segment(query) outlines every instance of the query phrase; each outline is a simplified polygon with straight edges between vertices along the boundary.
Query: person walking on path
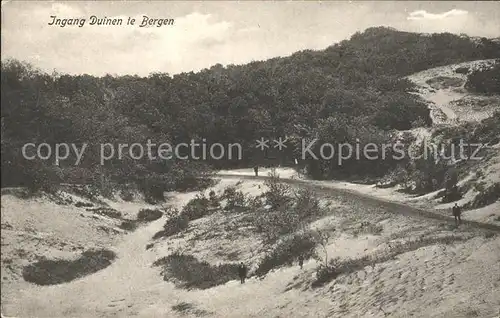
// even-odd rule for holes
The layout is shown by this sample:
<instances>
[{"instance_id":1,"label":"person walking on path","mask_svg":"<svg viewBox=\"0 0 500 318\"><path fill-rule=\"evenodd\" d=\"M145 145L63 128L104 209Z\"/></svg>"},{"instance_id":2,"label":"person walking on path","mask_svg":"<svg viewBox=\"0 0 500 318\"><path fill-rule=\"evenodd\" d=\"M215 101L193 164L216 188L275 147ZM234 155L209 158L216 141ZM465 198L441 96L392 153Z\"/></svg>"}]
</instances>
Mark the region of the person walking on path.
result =
<instances>
[{"instance_id":1,"label":"person walking on path","mask_svg":"<svg viewBox=\"0 0 500 318\"><path fill-rule=\"evenodd\" d=\"M456 226L458 227L461 223L461 208L456 202L452 209L452 211L455 221Z\"/></svg>"},{"instance_id":2,"label":"person walking on path","mask_svg":"<svg viewBox=\"0 0 500 318\"><path fill-rule=\"evenodd\" d=\"M304 258L303 255L299 255L298 260L298 262L301 270L303 267Z\"/></svg>"},{"instance_id":3,"label":"person walking on path","mask_svg":"<svg viewBox=\"0 0 500 318\"><path fill-rule=\"evenodd\" d=\"M254 166L253 170L254 169L255 176L258 176L258 166Z\"/></svg>"},{"instance_id":4,"label":"person walking on path","mask_svg":"<svg viewBox=\"0 0 500 318\"><path fill-rule=\"evenodd\" d=\"M238 267L238 272L240 279L241 284L243 284L247 275L247 268L242 261Z\"/></svg>"}]
</instances>

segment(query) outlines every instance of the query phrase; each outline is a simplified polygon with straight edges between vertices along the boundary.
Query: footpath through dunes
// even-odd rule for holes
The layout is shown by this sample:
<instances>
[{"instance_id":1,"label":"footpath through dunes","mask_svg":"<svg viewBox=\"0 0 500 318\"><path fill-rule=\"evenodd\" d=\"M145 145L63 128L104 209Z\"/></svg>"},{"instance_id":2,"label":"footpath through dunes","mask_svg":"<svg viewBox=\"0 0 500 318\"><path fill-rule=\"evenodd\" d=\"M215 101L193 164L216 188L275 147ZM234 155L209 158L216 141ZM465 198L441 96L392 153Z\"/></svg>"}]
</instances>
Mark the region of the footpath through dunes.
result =
<instances>
[{"instance_id":1,"label":"footpath through dunes","mask_svg":"<svg viewBox=\"0 0 500 318\"><path fill-rule=\"evenodd\" d=\"M172 281L164 281L159 268L152 266L154 262L170 254L179 247L186 254L215 265L224 260L209 257L218 253L222 245L226 254L237 248L241 252L235 262L257 263L262 255L255 257L260 242L252 235L241 241L238 235L247 234L241 224L231 228L227 226L231 214L224 213L212 215L190 222L189 227L177 236L153 240L153 236L160 230L165 222L165 217L138 228L112 245L118 257L113 264L95 274L64 284L53 286L29 286L10 292L6 302L2 302L3 315L18 317L236 317L400 317L471 317L472 312L489 318L496 307L500 306L500 269L496 265L500 260L500 238L483 235L473 228L455 228L435 224L435 219L424 218L420 220L397 213L385 212L386 207L377 200L364 200L357 196L342 197L349 192L337 192L333 189L321 189L311 181L311 187L322 195L324 201L332 202L331 215L327 215L309 226L327 230L335 226L331 243L326 247L331 258L352 259L356 270L347 272L317 288L311 288L311 282L315 280L318 263L315 259L307 259L302 270L295 264L282 266L271 271L263 277L251 277L243 286L236 278L222 285L202 290L198 289L188 290L177 287ZM255 196L265 191L263 184L265 177L251 180L251 171L237 171L230 177L225 177L214 187L205 191L223 192L228 186L235 186L246 193ZM416 239L420 236L435 238L422 243L416 251L413 247L391 250L397 254L389 259L385 257L391 243ZM197 193L171 193L167 203L179 208L195 197ZM292 169L278 169L283 181L298 181L297 186L306 186L310 181L294 180ZM370 254L383 256L379 261L360 267L357 261ZM374 227L370 232L358 232L361 221L370 221ZM441 237L458 238L450 244L442 243ZM209 231L209 236L200 235L200 227ZM229 247L221 240L228 234L233 234L227 238ZM146 249L153 242L155 247Z\"/></svg>"},{"instance_id":2,"label":"footpath through dunes","mask_svg":"<svg viewBox=\"0 0 500 318\"><path fill-rule=\"evenodd\" d=\"M434 124L456 125L460 122L469 122L480 121L491 116L498 107L500 100L500 96L485 96L468 92L465 86L467 79L467 74L473 71L483 69L487 69L495 64L495 59L478 60L443 66L430 69L410 75L407 78L416 84L418 88L417 94L429 103L430 115Z\"/></svg>"},{"instance_id":3,"label":"footpath through dunes","mask_svg":"<svg viewBox=\"0 0 500 318\"><path fill-rule=\"evenodd\" d=\"M29 285L19 290L2 290L5 295L5 301L2 305L2 311L7 315L13 315L23 317L105 317L110 315L129 316L122 311L127 308L130 313L135 309L124 303L124 299L130 299L132 294L139 291L143 288L158 283L157 275L149 269L152 262L156 259L155 255L145 251L145 247L152 237L162 226L165 218L160 218L123 237L122 241L117 243L113 249L117 256L115 261L108 267L96 273L65 284L46 286ZM170 203L176 207L182 207L194 194L177 194ZM67 231L73 231L69 227Z\"/></svg>"},{"instance_id":4,"label":"footpath through dunes","mask_svg":"<svg viewBox=\"0 0 500 318\"><path fill-rule=\"evenodd\" d=\"M333 183L331 184L310 180L299 179L292 169L283 169L280 174L280 180L285 183L309 188L321 195L332 199L345 205L354 206L362 204L362 205L371 207L365 212L370 213L383 213L387 212L395 214L434 220L442 222L454 223L454 219L450 216L438 213L438 212L412 206L398 202L368 195L348 189L337 188ZM260 180L271 179L266 175L270 170L261 171L260 176L256 176L249 170L240 170L235 172L227 171L221 171L217 176L224 179L237 179ZM462 219L463 226L500 233L500 225L485 223Z\"/></svg>"}]
</instances>

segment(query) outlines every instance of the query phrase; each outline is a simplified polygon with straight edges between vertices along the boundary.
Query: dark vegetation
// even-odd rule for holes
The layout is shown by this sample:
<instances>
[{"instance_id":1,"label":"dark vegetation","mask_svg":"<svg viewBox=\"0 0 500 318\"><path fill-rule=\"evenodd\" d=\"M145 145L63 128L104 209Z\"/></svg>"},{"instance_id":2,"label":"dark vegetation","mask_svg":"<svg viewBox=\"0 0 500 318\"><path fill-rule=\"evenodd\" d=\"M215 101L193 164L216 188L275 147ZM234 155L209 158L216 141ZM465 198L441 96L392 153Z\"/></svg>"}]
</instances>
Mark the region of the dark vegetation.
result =
<instances>
[{"instance_id":1,"label":"dark vegetation","mask_svg":"<svg viewBox=\"0 0 500 318\"><path fill-rule=\"evenodd\" d=\"M252 221L254 225L255 230L263 236L264 244L273 244L281 237L304 229L307 224L325 215L325 209L320 207L318 198L316 194L310 190L306 189L293 189L288 185L280 181L279 176L272 173L270 178L265 182L267 189L262 198L266 206L257 210Z\"/></svg>"},{"instance_id":2,"label":"dark vegetation","mask_svg":"<svg viewBox=\"0 0 500 318\"><path fill-rule=\"evenodd\" d=\"M479 194L475 197L473 201L468 203L465 207L469 209L475 209L483 207L494 203L500 199L500 183L497 182L486 188L479 190Z\"/></svg>"},{"instance_id":3,"label":"dark vegetation","mask_svg":"<svg viewBox=\"0 0 500 318\"><path fill-rule=\"evenodd\" d=\"M199 317L205 316L209 314L211 314L203 309L199 309L195 307L192 303L182 302L181 303L174 305L171 307L173 310L178 312L184 315L189 315Z\"/></svg>"},{"instance_id":4,"label":"dark vegetation","mask_svg":"<svg viewBox=\"0 0 500 318\"><path fill-rule=\"evenodd\" d=\"M120 228L127 231L133 231L137 229L138 227L138 222L134 220L123 220L119 226L119 228Z\"/></svg>"},{"instance_id":5,"label":"dark vegetation","mask_svg":"<svg viewBox=\"0 0 500 318\"><path fill-rule=\"evenodd\" d=\"M17 61L2 61L1 85L2 141L1 146L2 186L26 186L34 190L53 191L60 182L93 184L100 193L109 193L120 184L133 182L151 203L163 199L163 191L201 189L209 185L210 168L227 168L274 162L290 163L297 154L291 145L298 145L301 138L320 138L316 144L349 142L355 144L359 138L361 147L369 142L384 143L393 141L392 130L430 124L429 112L425 104L414 95L407 93L414 90L413 84L401 77L429 68L469 60L500 57L500 45L484 38L479 41L446 33L426 35L405 32L380 27L368 29L322 51L305 50L286 57L254 62L240 66L218 64L197 73L190 72L172 76L162 73L154 73L147 77L108 75L100 78L87 75L48 74ZM154 145L167 142L173 145L185 142L206 140L207 147L216 142L224 144L237 143L242 144L244 160L160 160L152 146L152 152L156 159L137 159L126 148L122 157L106 161L102 167L99 163L99 144L140 143L145 146L149 138ZM399 162L392 160L347 160L340 166L336 160L316 160L308 157L301 165L314 178L340 178L353 175L379 177L394 169ZM73 143L80 148L85 143L89 144L79 165L74 167L75 157L73 152L56 167L51 160L25 160L20 151L26 142L55 144L60 143ZM288 151L263 154L254 147L255 140L261 137L277 137L290 136ZM471 77L472 87L476 87L476 76ZM188 150L180 155L191 155ZM315 146L314 154L320 150Z\"/></svg>"},{"instance_id":6,"label":"dark vegetation","mask_svg":"<svg viewBox=\"0 0 500 318\"><path fill-rule=\"evenodd\" d=\"M155 209L141 209L138 213L136 219L124 219L119 226L122 229L128 231L133 231L137 229L140 225L160 219L164 214L161 210Z\"/></svg>"},{"instance_id":7,"label":"dark vegetation","mask_svg":"<svg viewBox=\"0 0 500 318\"><path fill-rule=\"evenodd\" d=\"M149 222L154 221L162 217L163 216L163 212L157 209L142 209L138 212L137 219L138 221L145 222Z\"/></svg>"},{"instance_id":8,"label":"dark vegetation","mask_svg":"<svg viewBox=\"0 0 500 318\"><path fill-rule=\"evenodd\" d=\"M203 194L199 194L187 203L180 212L174 209L168 213L170 216L164 225L162 230L156 233L153 237L153 239L158 239L164 237L168 237L179 233L188 228L189 222L209 215L217 210L217 207L211 206L216 199L215 193L212 195L211 199L207 199Z\"/></svg>"},{"instance_id":9,"label":"dark vegetation","mask_svg":"<svg viewBox=\"0 0 500 318\"><path fill-rule=\"evenodd\" d=\"M215 266L205 262L201 262L191 255L186 255L178 253L175 253L154 262L153 266L163 266L162 272L165 281L169 280L173 280L178 287L189 289L195 288L200 289L206 289L223 284L238 277L238 264L224 264Z\"/></svg>"},{"instance_id":10,"label":"dark vegetation","mask_svg":"<svg viewBox=\"0 0 500 318\"><path fill-rule=\"evenodd\" d=\"M455 72L461 74L468 74L470 70L468 67L460 67L456 69L455 68Z\"/></svg>"},{"instance_id":11,"label":"dark vegetation","mask_svg":"<svg viewBox=\"0 0 500 318\"><path fill-rule=\"evenodd\" d=\"M189 221L198 219L203 217L207 215L211 211L210 206L210 200L203 195L199 194L193 199L188 202L182 209L181 214L185 215Z\"/></svg>"},{"instance_id":12,"label":"dark vegetation","mask_svg":"<svg viewBox=\"0 0 500 318\"><path fill-rule=\"evenodd\" d=\"M277 244L272 251L264 256L255 272L256 275L260 276L266 274L273 269L285 265L290 265L297 260L301 254L306 259L313 257L315 248L317 244L314 236L310 233L297 233Z\"/></svg>"},{"instance_id":13,"label":"dark vegetation","mask_svg":"<svg viewBox=\"0 0 500 318\"><path fill-rule=\"evenodd\" d=\"M405 192L419 195L445 188L440 194L443 202L452 202L460 199L466 190L457 186L458 180L464 177L474 165L479 162L475 160L466 160L475 153L475 157L487 157L490 150L484 147L476 153L478 144L487 145L493 145L500 142L500 112L496 111L492 116L480 122L468 122L452 127L443 127L435 130L431 138L432 142L436 143L438 147L445 150L444 154L438 157L432 149L428 148L427 156L424 156L426 149L424 144L418 145L412 149L413 157L423 156L421 158L414 160L401 160L394 169L383 178L383 184L390 186L400 184ZM403 143L408 144L412 143L412 137L403 137ZM464 144L462 152L459 147L462 140ZM454 160L449 159L455 154ZM462 153L464 158L459 157Z\"/></svg>"},{"instance_id":14,"label":"dark vegetation","mask_svg":"<svg viewBox=\"0 0 500 318\"><path fill-rule=\"evenodd\" d=\"M300 254L306 259L313 257L315 247L318 243L318 239L314 234L306 229L307 224L325 215L326 209L321 207L317 195L309 189L294 189L280 181L279 176L273 171L265 184L267 190L262 195L255 197L247 197L239 190L231 186L225 189L224 193L218 197L214 192L210 194L210 200L199 194L187 204L180 213L175 213L165 224L163 230L155 234L154 239L171 236L180 233L188 228L190 221L206 216L217 211L224 213L242 213L243 217L239 223L239 227L245 227L262 237L263 245L266 251L254 274L261 276L266 274L271 270L294 262ZM178 261L185 260L187 266L194 266L192 258L176 256ZM211 273L215 275L222 275L226 278L226 272L222 270ZM225 199L225 206L221 203ZM197 262L195 266L201 266Z\"/></svg>"},{"instance_id":15,"label":"dark vegetation","mask_svg":"<svg viewBox=\"0 0 500 318\"><path fill-rule=\"evenodd\" d=\"M76 260L69 261L67 260L41 260L24 267L22 273L24 280L39 285L53 285L68 282L92 274L109 266L116 257L114 252L107 250L91 250L83 252L81 256Z\"/></svg>"},{"instance_id":16,"label":"dark vegetation","mask_svg":"<svg viewBox=\"0 0 500 318\"><path fill-rule=\"evenodd\" d=\"M464 87L473 92L478 93L490 95L495 94L500 94L500 60L497 60L495 64L492 68L482 70L478 70L474 71L467 76L467 81Z\"/></svg>"},{"instance_id":17,"label":"dark vegetation","mask_svg":"<svg viewBox=\"0 0 500 318\"><path fill-rule=\"evenodd\" d=\"M95 214L96 214L109 217L118 219L122 217L122 216L121 212L112 208L102 207L97 207L99 208L95 208L91 209L92 208L87 209L87 211L92 212Z\"/></svg>"}]
</instances>

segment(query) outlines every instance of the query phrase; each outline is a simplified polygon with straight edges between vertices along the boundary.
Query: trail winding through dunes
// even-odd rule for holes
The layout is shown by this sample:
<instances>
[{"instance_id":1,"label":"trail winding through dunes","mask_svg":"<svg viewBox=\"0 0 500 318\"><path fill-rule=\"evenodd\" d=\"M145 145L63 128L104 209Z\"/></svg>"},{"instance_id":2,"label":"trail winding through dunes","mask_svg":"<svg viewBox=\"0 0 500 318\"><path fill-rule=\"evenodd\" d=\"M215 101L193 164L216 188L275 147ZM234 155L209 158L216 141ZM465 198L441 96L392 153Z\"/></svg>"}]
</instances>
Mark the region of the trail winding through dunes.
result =
<instances>
[{"instance_id":1,"label":"trail winding through dunes","mask_svg":"<svg viewBox=\"0 0 500 318\"><path fill-rule=\"evenodd\" d=\"M170 317L195 316L228 317L360 317L385 317L384 312L392 313L391 317L403 317L404 313L399 311L402 307L413 313L425 311L425 317L441 317L449 313L439 295L476 302L466 293L453 297L453 289L456 284L469 284L476 286L495 283L496 271L491 272L492 277L456 277L457 270L480 275L499 260L490 257L479 264L475 261L461 264L474 253L482 252L500 256L500 243L498 239L492 243L479 239L466 248L430 246L415 254L407 255L395 262L380 265L347 276L327 288L305 291L298 288L289 288L290 283L306 280L314 274L316 264L313 260L305 262L304 271L295 266L283 268L270 273L263 279L252 278L242 286L235 280L207 290L185 290L176 288L173 284L162 280L158 268L151 267L152 263L167 252L164 244L154 249L146 250L145 246L150 243L153 235L162 228L165 219L161 218L125 236L121 242L113 248L118 257L114 263L100 272L66 284L45 287L32 285L22 290L9 292L8 301L1 306L6 316L27 317ZM401 205L293 178L284 171L283 181L302 186L309 186L324 196L350 203L354 200L372 213L409 211L408 216L422 218L415 226L425 226L425 222L444 221L448 220L421 215L410 208L406 209ZM375 244L376 238L367 236L356 239L338 240L335 249L339 254L343 245L346 256L362 253ZM249 170L219 176L222 180L215 188L220 191L237 179L249 184L252 179L263 181L266 177L253 177ZM475 296L492 303L498 294L498 285L488 285L483 288L496 288L493 294L484 289ZM173 195L171 203L179 208L194 197L195 193ZM183 307L195 306L189 312L180 313L172 308L176 305ZM423 302L437 313L431 315L418 299L425 296L429 299ZM490 228L486 230L500 231L500 228ZM480 303L478 309L485 310Z\"/></svg>"},{"instance_id":2,"label":"trail winding through dunes","mask_svg":"<svg viewBox=\"0 0 500 318\"><path fill-rule=\"evenodd\" d=\"M407 77L408 79L416 84L419 90L418 94L425 100L429 102L430 115L434 124L454 125L460 122L480 121L491 116L494 110L498 107L499 98L488 98L469 93L464 87L467 80L467 74L457 73L455 69L466 68L470 71L487 68L495 63L494 59L489 60L483 60L471 61L457 64L438 67L426 70Z\"/></svg>"},{"instance_id":3,"label":"trail winding through dunes","mask_svg":"<svg viewBox=\"0 0 500 318\"><path fill-rule=\"evenodd\" d=\"M374 197L350 190L337 188L316 182L312 180L303 180L295 178L280 178L285 183L304 186L308 187L322 194L335 199L340 202L349 202L361 200L365 202L369 205L382 207L386 211L396 214L414 217L430 219L442 222L447 220L450 224L455 221L450 217L436 212L410 206L397 202ZM500 225L490 224L467 220L463 220L464 225L484 230L497 232L500 233ZM227 178L232 178L264 180L270 178L266 176L262 176L255 177L249 173L245 175L240 174L222 173L218 177Z\"/></svg>"}]
</instances>

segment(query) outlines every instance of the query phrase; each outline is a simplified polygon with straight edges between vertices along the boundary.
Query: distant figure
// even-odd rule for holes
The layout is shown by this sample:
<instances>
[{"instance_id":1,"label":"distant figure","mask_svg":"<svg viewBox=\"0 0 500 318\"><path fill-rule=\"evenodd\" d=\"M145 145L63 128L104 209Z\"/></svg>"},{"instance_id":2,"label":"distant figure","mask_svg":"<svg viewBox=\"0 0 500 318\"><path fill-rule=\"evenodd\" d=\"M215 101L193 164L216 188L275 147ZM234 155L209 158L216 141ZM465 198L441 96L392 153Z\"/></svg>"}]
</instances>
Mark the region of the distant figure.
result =
<instances>
[{"instance_id":1,"label":"distant figure","mask_svg":"<svg viewBox=\"0 0 500 318\"><path fill-rule=\"evenodd\" d=\"M456 202L452 209L452 212L455 219L455 223L457 227L461 224L461 208Z\"/></svg>"},{"instance_id":2,"label":"distant figure","mask_svg":"<svg viewBox=\"0 0 500 318\"><path fill-rule=\"evenodd\" d=\"M242 285L245 281L245 280L247 273L247 268L242 261L238 267L238 272L240 279Z\"/></svg>"},{"instance_id":3,"label":"distant figure","mask_svg":"<svg viewBox=\"0 0 500 318\"><path fill-rule=\"evenodd\" d=\"M254 169L255 176L258 176L258 166L254 166L253 170Z\"/></svg>"},{"instance_id":4,"label":"distant figure","mask_svg":"<svg viewBox=\"0 0 500 318\"><path fill-rule=\"evenodd\" d=\"M299 255L298 260L298 262L301 270L303 267L304 257L301 255Z\"/></svg>"}]
</instances>

